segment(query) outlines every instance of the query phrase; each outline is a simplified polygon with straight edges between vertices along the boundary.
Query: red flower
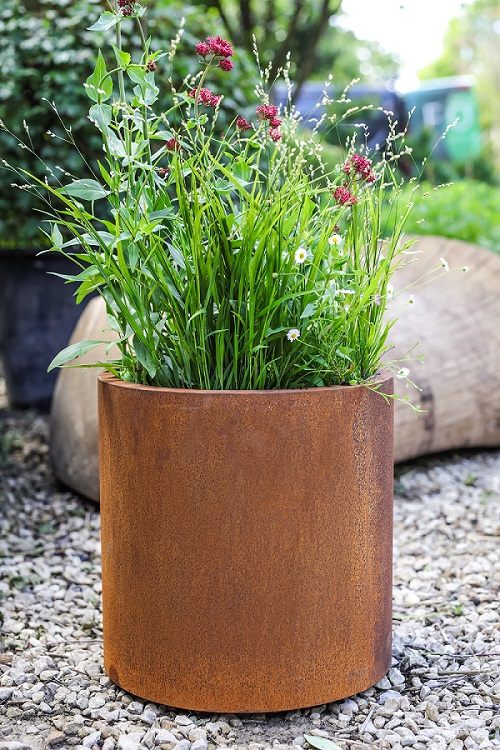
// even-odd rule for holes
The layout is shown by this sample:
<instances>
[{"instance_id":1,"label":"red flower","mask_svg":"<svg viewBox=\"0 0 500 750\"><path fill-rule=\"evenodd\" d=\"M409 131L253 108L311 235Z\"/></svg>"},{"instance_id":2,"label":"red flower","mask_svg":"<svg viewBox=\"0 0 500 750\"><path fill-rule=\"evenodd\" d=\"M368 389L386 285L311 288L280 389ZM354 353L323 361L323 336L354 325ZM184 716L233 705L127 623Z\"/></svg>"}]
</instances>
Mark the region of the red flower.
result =
<instances>
[{"instance_id":1,"label":"red flower","mask_svg":"<svg viewBox=\"0 0 500 750\"><path fill-rule=\"evenodd\" d=\"M153 72L157 69L157 65L155 61L153 60L148 60L147 64L146 65L146 72Z\"/></svg>"},{"instance_id":2,"label":"red flower","mask_svg":"<svg viewBox=\"0 0 500 750\"><path fill-rule=\"evenodd\" d=\"M269 135L271 139L275 142L279 141L282 137L282 133L280 132L278 128L271 128L269 131Z\"/></svg>"},{"instance_id":3,"label":"red flower","mask_svg":"<svg viewBox=\"0 0 500 750\"><path fill-rule=\"evenodd\" d=\"M201 42L196 45L196 50L197 54L204 58L210 53L210 46L205 42Z\"/></svg>"},{"instance_id":4,"label":"red flower","mask_svg":"<svg viewBox=\"0 0 500 750\"><path fill-rule=\"evenodd\" d=\"M358 202L357 201L356 197L350 192L348 188L341 186L335 188L333 195L336 201L341 205L346 205L351 206Z\"/></svg>"},{"instance_id":5,"label":"red flower","mask_svg":"<svg viewBox=\"0 0 500 750\"><path fill-rule=\"evenodd\" d=\"M243 130L244 131L249 129L252 127L250 123L246 121L247 120L243 117L239 117L236 122L236 125L239 130Z\"/></svg>"},{"instance_id":6,"label":"red flower","mask_svg":"<svg viewBox=\"0 0 500 750\"><path fill-rule=\"evenodd\" d=\"M350 160L346 160L343 168L345 175L351 175L353 171L355 175L359 175L364 181L371 182L375 181L375 173L373 172L371 160L356 153L354 153Z\"/></svg>"},{"instance_id":7,"label":"red flower","mask_svg":"<svg viewBox=\"0 0 500 750\"><path fill-rule=\"evenodd\" d=\"M165 145L167 150L172 152L181 150L181 146L180 144L175 137L172 137L172 138L167 141L166 141Z\"/></svg>"},{"instance_id":8,"label":"red flower","mask_svg":"<svg viewBox=\"0 0 500 750\"><path fill-rule=\"evenodd\" d=\"M276 117L272 117L269 122L270 126L270 127L275 128L279 127L281 125L282 121L282 120Z\"/></svg>"},{"instance_id":9,"label":"red flower","mask_svg":"<svg viewBox=\"0 0 500 750\"><path fill-rule=\"evenodd\" d=\"M196 98L196 100L204 105L209 106L216 107L220 101L222 97L214 94L207 88L201 88L198 93L195 88L188 93L191 98Z\"/></svg>"},{"instance_id":10,"label":"red flower","mask_svg":"<svg viewBox=\"0 0 500 750\"><path fill-rule=\"evenodd\" d=\"M220 68L225 71L228 72L233 68L233 64L231 60L230 60L226 58L220 60L219 65Z\"/></svg>"},{"instance_id":11,"label":"red flower","mask_svg":"<svg viewBox=\"0 0 500 750\"><path fill-rule=\"evenodd\" d=\"M230 43L219 36L215 37L208 36L205 43L209 46L210 51L217 57L227 58L233 56L234 52Z\"/></svg>"},{"instance_id":12,"label":"red flower","mask_svg":"<svg viewBox=\"0 0 500 750\"><path fill-rule=\"evenodd\" d=\"M277 117L278 111L277 107L273 105L259 105L256 109L259 119L264 120L271 120Z\"/></svg>"}]
</instances>

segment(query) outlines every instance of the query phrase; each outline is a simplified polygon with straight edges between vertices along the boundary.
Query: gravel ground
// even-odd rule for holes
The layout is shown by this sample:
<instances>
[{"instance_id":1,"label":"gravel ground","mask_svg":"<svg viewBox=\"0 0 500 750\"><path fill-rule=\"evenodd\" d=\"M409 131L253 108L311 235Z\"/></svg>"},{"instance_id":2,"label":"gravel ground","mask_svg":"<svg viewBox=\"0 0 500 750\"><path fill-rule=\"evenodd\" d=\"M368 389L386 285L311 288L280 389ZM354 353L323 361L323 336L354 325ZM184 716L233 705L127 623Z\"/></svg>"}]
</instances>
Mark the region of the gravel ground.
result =
<instances>
[{"instance_id":1,"label":"gravel ground","mask_svg":"<svg viewBox=\"0 0 500 750\"><path fill-rule=\"evenodd\" d=\"M111 683L103 672L100 603L99 509L58 484L49 467L47 453L48 418L31 413L11 412L0 403L0 623L0 742L0 750L39 750L53 748L143 750L214 750L219 747L252 750L310 747L303 735L333 740L324 750L365 750L372 748L428 750L500 748L500 628L499 605L500 573L500 451L463 452L428 459L397 467L395 486L395 560L393 668L377 686L347 700L300 711L266 715L224 715L188 714L136 698Z\"/></svg>"}]
</instances>

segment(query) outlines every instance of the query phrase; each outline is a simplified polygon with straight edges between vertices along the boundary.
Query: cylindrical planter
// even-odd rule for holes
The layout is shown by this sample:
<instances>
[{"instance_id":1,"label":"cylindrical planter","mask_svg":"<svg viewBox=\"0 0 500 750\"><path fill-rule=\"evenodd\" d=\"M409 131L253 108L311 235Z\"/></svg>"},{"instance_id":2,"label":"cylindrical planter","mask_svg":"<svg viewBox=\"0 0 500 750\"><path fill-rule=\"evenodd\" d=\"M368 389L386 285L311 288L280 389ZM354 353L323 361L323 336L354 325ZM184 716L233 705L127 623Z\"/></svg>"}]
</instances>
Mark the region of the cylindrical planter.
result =
<instances>
[{"instance_id":1,"label":"cylindrical planter","mask_svg":"<svg viewBox=\"0 0 500 750\"><path fill-rule=\"evenodd\" d=\"M383 396L392 392L392 378L381 378L376 389L360 386L271 391L206 391L156 388L125 383L106 373L99 377L99 437L101 492L104 655L106 671L114 682L140 697L180 708L223 713L278 711L331 702L362 691L381 679L391 664L392 503L393 499L393 401Z\"/></svg>"}]
</instances>

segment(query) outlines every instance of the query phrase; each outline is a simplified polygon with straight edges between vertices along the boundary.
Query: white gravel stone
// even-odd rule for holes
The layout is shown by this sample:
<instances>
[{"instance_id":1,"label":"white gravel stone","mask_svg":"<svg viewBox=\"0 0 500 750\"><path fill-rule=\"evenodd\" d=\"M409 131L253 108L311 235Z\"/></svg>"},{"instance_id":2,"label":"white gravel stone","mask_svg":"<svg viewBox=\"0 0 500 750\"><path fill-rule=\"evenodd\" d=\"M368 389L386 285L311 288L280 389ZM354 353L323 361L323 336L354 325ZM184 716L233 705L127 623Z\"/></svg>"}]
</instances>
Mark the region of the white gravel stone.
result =
<instances>
[{"instance_id":1,"label":"white gravel stone","mask_svg":"<svg viewBox=\"0 0 500 750\"><path fill-rule=\"evenodd\" d=\"M81 744L86 748L90 748L100 740L101 734L99 730L88 735L83 739Z\"/></svg>"},{"instance_id":2,"label":"white gravel stone","mask_svg":"<svg viewBox=\"0 0 500 750\"><path fill-rule=\"evenodd\" d=\"M156 720L157 716L155 712L149 709L145 709L140 716L141 720L142 721L147 724L152 725Z\"/></svg>"},{"instance_id":3,"label":"white gravel stone","mask_svg":"<svg viewBox=\"0 0 500 750\"><path fill-rule=\"evenodd\" d=\"M123 734L119 735L118 740L118 746L119 750L141 750L144 746L141 744L142 734L134 733L129 734Z\"/></svg>"},{"instance_id":4,"label":"white gravel stone","mask_svg":"<svg viewBox=\"0 0 500 750\"><path fill-rule=\"evenodd\" d=\"M170 743L174 746L179 742L178 738L170 731L166 729L159 729L156 733L155 741L157 745L161 744Z\"/></svg>"},{"instance_id":5,"label":"white gravel stone","mask_svg":"<svg viewBox=\"0 0 500 750\"><path fill-rule=\"evenodd\" d=\"M497 607L500 596L500 450L449 455L396 468L398 494L395 499L393 660L389 674L366 692L321 706L279 714L223 715L190 713L136 698L114 684L103 672L100 591L99 508L55 484L47 461L47 418L0 411L0 445L12 443L4 438L6 430L23 436L18 449L4 457L0 477L0 588L4 621L0 631L0 750L138 750L219 750L305 750L304 734L334 740L344 750L403 750L497 750L500 746L500 717L496 715L500 694L500 636ZM38 579L21 589L9 584L13 577L37 575Z\"/></svg>"},{"instance_id":6,"label":"white gravel stone","mask_svg":"<svg viewBox=\"0 0 500 750\"><path fill-rule=\"evenodd\" d=\"M179 726L189 726L193 724L194 723L192 719L188 716L186 715L180 714L175 717L175 723Z\"/></svg>"}]
</instances>

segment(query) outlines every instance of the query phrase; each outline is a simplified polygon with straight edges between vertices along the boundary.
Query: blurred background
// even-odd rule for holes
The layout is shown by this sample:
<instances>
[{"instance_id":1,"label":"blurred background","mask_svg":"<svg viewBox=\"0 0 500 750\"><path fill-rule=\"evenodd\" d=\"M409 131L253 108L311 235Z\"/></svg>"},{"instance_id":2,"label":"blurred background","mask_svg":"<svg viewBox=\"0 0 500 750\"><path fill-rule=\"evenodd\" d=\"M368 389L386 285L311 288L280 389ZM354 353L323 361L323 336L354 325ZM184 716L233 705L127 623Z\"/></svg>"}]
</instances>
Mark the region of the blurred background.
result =
<instances>
[{"instance_id":1,"label":"blurred background","mask_svg":"<svg viewBox=\"0 0 500 750\"><path fill-rule=\"evenodd\" d=\"M453 196L443 194L447 212L436 202L420 206L414 220L427 219L418 231L455 236L495 250L500 246L500 231L497 225L499 198L497 188L500 159L500 0L406 0L202 0L148 0L147 28L155 46L165 48L176 33L183 17L187 20L177 54L174 74L176 82L198 67L193 45L208 34L227 36L239 50L231 77L221 71L218 87L225 94L224 113L252 113L256 75L252 49L255 36L262 65L270 64L274 72L284 64L290 51L294 103L306 120L316 118L322 111L314 108L331 73L330 98L338 98L349 81L360 79L348 96L360 107L369 102L394 112L401 127L407 124L410 110L409 139L417 166L432 153L423 177L433 183L454 181ZM93 162L99 153L99 140L86 117L88 100L82 85L89 73L97 46L105 46L105 41L87 28L106 4L100 0L3 0L0 10L0 117L11 130L22 134L25 120L36 150L45 161L73 172L81 170L79 154L68 144L58 116L68 123L86 158ZM40 247L39 216L31 211L33 201L28 194L12 190L9 177L2 174L0 189L0 248L25 248ZM387 120L376 111L364 115L362 136L371 150L382 145L387 129ZM334 163L342 158L334 149L344 141L348 131L326 132L321 133L329 159ZM8 161L20 159L19 149L0 131L0 156ZM166 67L158 72L166 91L171 70ZM276 86L273 95L278 102L285 99L284 87ZM37 168L26 153L23 166ZM448 125L457 124L440 140ZM56 102L57 114L47 102Z\"/></svg>"}]
</instances>

